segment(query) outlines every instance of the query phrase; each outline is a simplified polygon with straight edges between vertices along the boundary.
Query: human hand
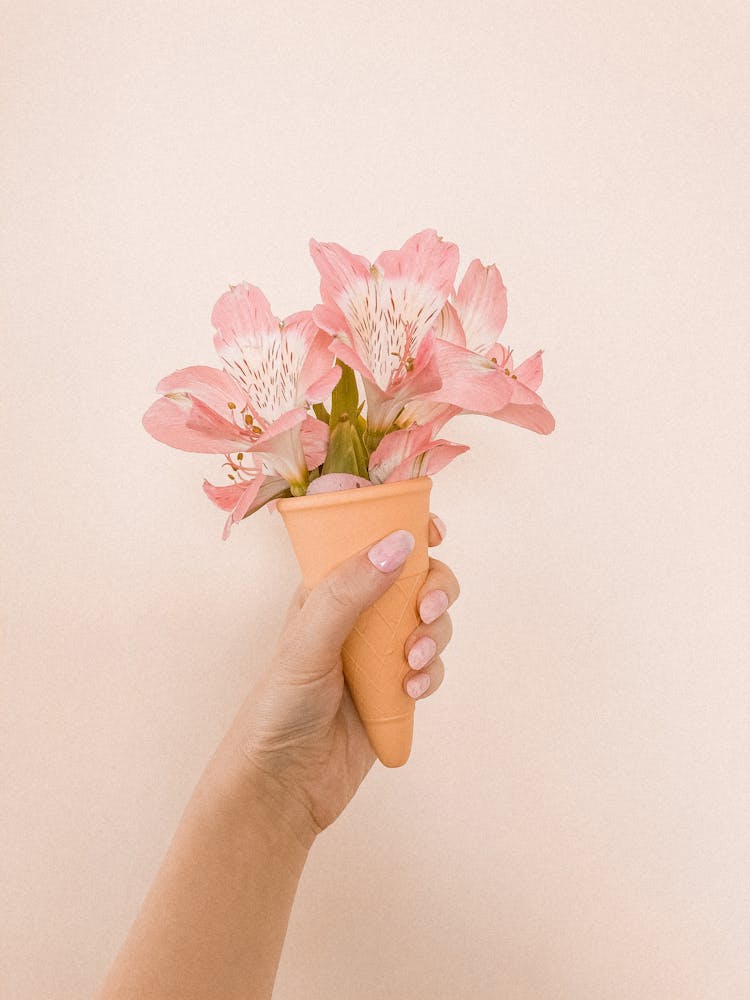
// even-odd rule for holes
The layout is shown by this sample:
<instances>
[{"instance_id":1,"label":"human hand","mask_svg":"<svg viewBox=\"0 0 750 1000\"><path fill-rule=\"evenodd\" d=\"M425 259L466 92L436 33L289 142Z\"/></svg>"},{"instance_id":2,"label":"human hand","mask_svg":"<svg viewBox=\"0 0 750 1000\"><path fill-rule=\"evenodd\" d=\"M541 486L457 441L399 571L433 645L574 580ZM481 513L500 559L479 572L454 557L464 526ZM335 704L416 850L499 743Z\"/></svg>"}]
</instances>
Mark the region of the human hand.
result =
<instances>
[{"instance_id":1,"label":"human hand","mask_svg":"<svg viewBox=\"0 0 750 1000\"><path fill-rule=\"evenodd\" d=\"M255 778L260 778L265 792L283 807L287 801L293 805L294 822L307 827L299 832L302 839L310 840L333 822L349 802L376 759L344 679L341 650L359 615L395 582L414 542L409 532L396 532L385 537L391 544L390 558L381 558L390 546L379 543L345 561L308 593L301 585L293 598L272 660L246 699L225 741L233 752L239 749ZM411 667L404 681L406 692L416 699L429 696L439 688L445 674L441 655L452 635L452 626L447 610L459 595L459 585L452 571L443 562L430 558L428 574L416 600L422 620L406 640L405 649ZM446 529L435 514L430 517L428 545L439 545Z\"/></svg>"}]
</instances>

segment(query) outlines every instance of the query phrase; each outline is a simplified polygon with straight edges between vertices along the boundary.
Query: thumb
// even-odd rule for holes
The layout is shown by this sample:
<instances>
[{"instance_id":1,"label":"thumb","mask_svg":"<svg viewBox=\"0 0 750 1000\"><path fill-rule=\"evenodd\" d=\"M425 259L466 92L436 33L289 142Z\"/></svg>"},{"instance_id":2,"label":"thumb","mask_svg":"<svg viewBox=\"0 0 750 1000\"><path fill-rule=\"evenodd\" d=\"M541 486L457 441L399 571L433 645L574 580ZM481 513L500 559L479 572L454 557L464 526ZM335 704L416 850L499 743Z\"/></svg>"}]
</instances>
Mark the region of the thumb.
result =
<instances>
[{"instance_id":1,"label":"thumb","mask_svg":"<svg viewBox=\"0 0 750 1000\"><path fill-rule=\"evenodd\" d=\"M361 551L331 571L308 595L297 619L298 641L310 666L315 665L320 669L326 669L333 657L337 656L361 613L385 593L398 577L399 573L414 547L414 537L407 530L397 530L386 536L369 548Z\"/></svg>"}]
</instances>

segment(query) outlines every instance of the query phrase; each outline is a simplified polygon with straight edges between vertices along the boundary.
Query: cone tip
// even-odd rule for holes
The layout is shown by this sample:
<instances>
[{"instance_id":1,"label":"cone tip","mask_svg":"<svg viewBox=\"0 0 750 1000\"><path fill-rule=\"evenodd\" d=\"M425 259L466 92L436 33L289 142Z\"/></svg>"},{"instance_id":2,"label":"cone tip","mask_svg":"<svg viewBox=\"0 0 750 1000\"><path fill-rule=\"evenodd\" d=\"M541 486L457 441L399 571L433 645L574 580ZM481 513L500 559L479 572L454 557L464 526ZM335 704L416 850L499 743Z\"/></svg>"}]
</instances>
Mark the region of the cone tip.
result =
<instances>
[{"instance_id":1,"label":"cone tip","mask_svg":"<svg viewBox=\"0 0 750 1000\"><path fill-rule=\"evenodd\" d=\"M390 719L378 720L366 720L365 727L371 744L378 758L383 765L390 768L396 768L402 766L408 761L411 751L413 732L413 713L407 715Z\"/></svg>"}]
</instances>

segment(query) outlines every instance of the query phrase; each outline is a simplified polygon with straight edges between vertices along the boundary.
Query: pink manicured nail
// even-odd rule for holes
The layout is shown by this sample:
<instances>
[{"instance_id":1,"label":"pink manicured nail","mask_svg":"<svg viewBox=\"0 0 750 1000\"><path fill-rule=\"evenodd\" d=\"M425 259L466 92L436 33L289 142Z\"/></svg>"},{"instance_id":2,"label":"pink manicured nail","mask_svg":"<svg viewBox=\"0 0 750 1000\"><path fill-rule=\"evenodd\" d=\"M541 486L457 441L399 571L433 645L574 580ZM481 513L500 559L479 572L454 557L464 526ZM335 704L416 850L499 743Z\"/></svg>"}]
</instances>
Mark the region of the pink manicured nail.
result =
<instances>
[{"instance_id":1,"label":"pink manicured nail","mask_svg":"<svg viewBox=\"0 0 750 1000\"><path fill-rule=\"evenodd\" d=\"M408 662L410 667L415 670L421 669L433 658L436 652L436 643L430 636L422 636L412 647L408 655Z\"/></svg>"},{"instance_id":2,"label":"pink manicured nail","mask_svg":"<svg viewBox=\"0 0 750 1000\"><path fill-rule=\"evenodd\" d=\"M414 539L410 532L403 530L396 530L377 543L368 551L368 558L376 568L385 573L391 572L403 564L414 548Z\"/></svg>"},{"instance_id":3,"label":"pink manicured nail","mask_svg":"<svg viewBox=\"0 0 750 1000\"><path fill-rule=\"evenodd\" d=\"M447 594L442 591L432 591L425 596L419 606L420 616L424 623L428 624L434 621L447 610L449 602Z\"/></svg>"},{"instance_id":4,"label":"pink manicured nail","mask_svg":"<svg viewBox=\"0 0 750 1000\"><path fill-rule=\"evenodd\" d=\"M446 537L447 530L446 526L442 519L436 515L432 514L432 519L442 539Z\"/></svg>"},{"instance_id":5,"label":"pink manicured nail","mask_svg":"<svg viewBox=\"0 0 750 1000\"><path fill-rule=\"evenodd\" d=\"M421 674L410 679L406 685L408 694L413 698L417 698L426 692L430 685L430 678L428 674Z\"/></svg>"}]
</instances>

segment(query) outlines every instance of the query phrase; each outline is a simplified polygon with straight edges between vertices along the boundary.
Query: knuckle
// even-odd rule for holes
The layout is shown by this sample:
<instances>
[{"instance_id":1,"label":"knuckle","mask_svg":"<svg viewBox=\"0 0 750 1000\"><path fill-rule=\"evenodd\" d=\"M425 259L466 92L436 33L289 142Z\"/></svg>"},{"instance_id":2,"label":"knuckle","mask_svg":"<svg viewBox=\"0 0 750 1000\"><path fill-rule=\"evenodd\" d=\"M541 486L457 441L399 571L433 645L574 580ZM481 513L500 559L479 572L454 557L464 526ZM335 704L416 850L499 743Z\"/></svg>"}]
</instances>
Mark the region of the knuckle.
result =
<instances>
[{"instance_id":1,"label":"knuckle","mask_svg":"<svg viewBox=\"0 0 750 1000\"><path fill-rule=\"evenodd\" d=\"M451 596L451 601L455 601L460 595L460 586L455 575L451 570L446 568L445 575L445 586L446 592Z\"/></svg>"},{"instance_id":2,"label":"knuckle","mask_svg":"<svg viewBox=\"0 0 750 1000\"><path fill-rule=\"evenodd\" d=\"M277 645L277 654L276 659L281 662L292 663L299 663L304 661L307 650L304 638L299 629L287 629L281 636Z\"/></svg>"},{"instance_id":3,"label":"knuckle","mask_svg":"<svg viewBox=\"0 0 750 1000\"><path fill-rule=\"evenodd\" d=\"M350 579L338 574L333 574L326 579L322 586L324 596L330 603L343 610L350 610L357 605L356 597Z\"/></svg>"},{"instance_id":4,"label":"knuckle","mask_svg":"<svg viewBox=\"0 0 750 1000\"><path fill-rule=\"evenodd\" d=\"M439 560L431 559L430 564L428 578L425 591L439 587L444 590L451 596L453 600L457 599L460 594L460 585L456 576L449 566Z\"/></svg>"}]
</instances>

